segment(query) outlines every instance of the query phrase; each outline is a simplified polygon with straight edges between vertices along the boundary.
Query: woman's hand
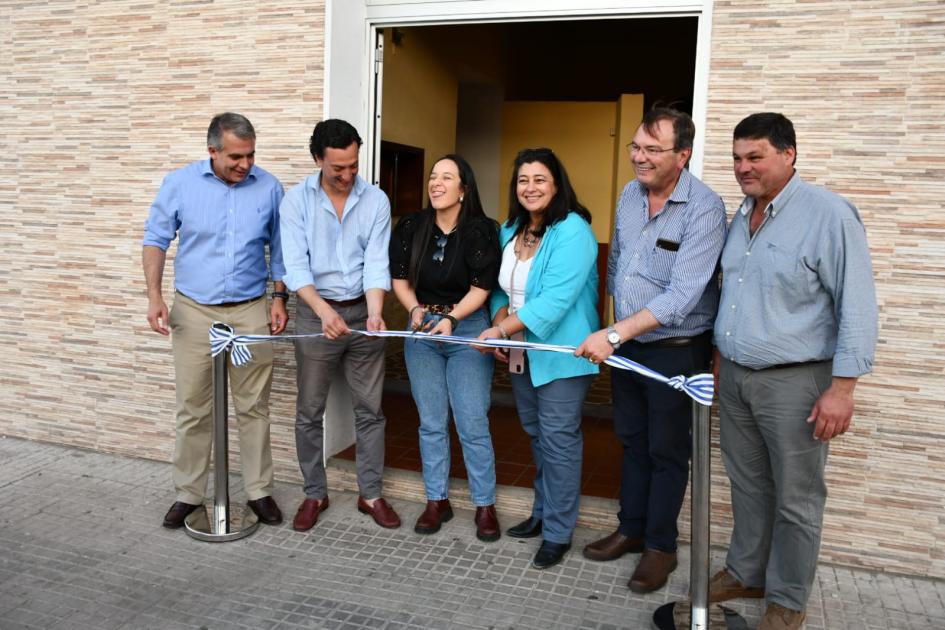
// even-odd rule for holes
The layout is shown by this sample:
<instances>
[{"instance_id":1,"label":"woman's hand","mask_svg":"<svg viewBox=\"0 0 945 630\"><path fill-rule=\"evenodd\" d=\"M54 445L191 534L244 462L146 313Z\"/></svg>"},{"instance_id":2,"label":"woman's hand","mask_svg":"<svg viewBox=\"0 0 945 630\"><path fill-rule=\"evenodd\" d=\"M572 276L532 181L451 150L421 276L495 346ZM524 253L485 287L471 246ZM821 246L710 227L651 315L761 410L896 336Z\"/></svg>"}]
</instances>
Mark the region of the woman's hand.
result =
<instances>
[{"instance_id":1,"label":"woman's hand","mask_svg":"<svg viewBox=\"0 0 945 630\"><path fill-rule=\"evenodd\" d=\"M496 359L504 363L508 363L508 350L503 348L496 348L485 346L479 346L473 345L472 347L484 354L493 354ZM498 326L494 326L483 331L477 338L481 340L490 339L499 339L503 338L502 334Z\"/></svg>"},{"instance_id":2,"label":"woman's hand","mask_svg":"<svg viewBox=\"0 0 945 630\"><path fill-rule=\"evenodd\" d=\"M453 329L451 320L444 317L428 332L432 335L452 335ZM429 322L427 327L429 329Z\"/></svg>"},{"instance_id":3,"label":"woman's hand","mask_svg":"<svg viewBox=\"0 0 945 630\"><path fill-rule=\"evenodd\" d=\"M410 313L410 319L409 326L411 331L420 331L423 327L423 322L426 312L426 308L418 305L418 307L414 307Z\"/></svg>"}]
</instances>

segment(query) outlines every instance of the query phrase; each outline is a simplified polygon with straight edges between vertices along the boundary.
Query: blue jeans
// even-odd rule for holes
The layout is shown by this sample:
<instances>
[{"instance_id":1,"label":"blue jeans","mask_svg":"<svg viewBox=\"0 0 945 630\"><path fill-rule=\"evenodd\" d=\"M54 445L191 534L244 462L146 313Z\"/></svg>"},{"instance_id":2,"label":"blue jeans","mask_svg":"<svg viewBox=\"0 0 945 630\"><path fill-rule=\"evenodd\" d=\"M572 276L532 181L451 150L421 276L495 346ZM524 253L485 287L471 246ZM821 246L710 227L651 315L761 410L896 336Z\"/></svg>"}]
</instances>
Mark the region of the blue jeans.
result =
<instances>
[{"instance_id":1,"label":"blue jeans","mask_svg":"<svg viewBox=\"0 0 945 630\"><path fill-rule=\"evenodd\" d=\"M413 395L420 417L419 437L426 496L428 500L442 500L448 498L450 460L449 412L452 407L454 421L463 451L472 501L477 507L495 504L496 477L494 452L489 426L488 412L491 404L491 389L494 361L491 355L485 355L468 346L417 339L406 339L404 346L405 359ZM480 310L460 321L453 335L475 338L490 325L484 310ZM430 316L435 322L440 317Z\"/></svg>"},{"instance_id":2,"label":"blue jeans","mask_svg":"<svg viewBox=\"0 0 945 630\"><path fill-rule=\"evenodd\" d=\"M511 374L510 378L518 412L523 428L530 437L534 462L536 467L532 516L543 520L543 540L561 544L569 543L577 522L581 483L581 470L583 453L582 406L587 392L594 379L593 375L557 379L539 387L532 386L529 364L526 357L525 370L521 375Z\"/></svg>"}]
</instances>

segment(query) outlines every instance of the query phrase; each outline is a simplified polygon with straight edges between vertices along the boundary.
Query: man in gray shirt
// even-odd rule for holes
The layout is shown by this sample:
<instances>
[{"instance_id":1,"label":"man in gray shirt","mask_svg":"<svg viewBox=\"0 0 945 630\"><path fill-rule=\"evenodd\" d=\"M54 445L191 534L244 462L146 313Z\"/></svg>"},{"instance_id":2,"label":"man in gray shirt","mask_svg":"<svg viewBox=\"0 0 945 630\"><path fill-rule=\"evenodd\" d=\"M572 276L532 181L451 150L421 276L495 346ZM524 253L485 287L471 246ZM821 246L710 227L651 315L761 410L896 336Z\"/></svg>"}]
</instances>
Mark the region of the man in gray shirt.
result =
<instances>
[{"instance_id":1,"label":"man in gray shirt","mask_svg":"<svg viewBox=\"0 0 945 630\"><path fill-rule=\"evenodd\" d=\"M734 174L746 198L732 220L722 259L723 285L714 338L719 354L718 369L722 457L731 482L734 528L725 567L710 581L710 602L742 597L766 597L767 609L759 629L801 628L816 569L826 495L824 471L829 441L849 429L854 409L854 390L858 377L871 371L877 336L877 308L870 256L864 227L855 206L838 195L803 181L795 171L796 139L792 122L779 113L756 113L744 119L734 128Z\"/></svg>"}]
</instances>

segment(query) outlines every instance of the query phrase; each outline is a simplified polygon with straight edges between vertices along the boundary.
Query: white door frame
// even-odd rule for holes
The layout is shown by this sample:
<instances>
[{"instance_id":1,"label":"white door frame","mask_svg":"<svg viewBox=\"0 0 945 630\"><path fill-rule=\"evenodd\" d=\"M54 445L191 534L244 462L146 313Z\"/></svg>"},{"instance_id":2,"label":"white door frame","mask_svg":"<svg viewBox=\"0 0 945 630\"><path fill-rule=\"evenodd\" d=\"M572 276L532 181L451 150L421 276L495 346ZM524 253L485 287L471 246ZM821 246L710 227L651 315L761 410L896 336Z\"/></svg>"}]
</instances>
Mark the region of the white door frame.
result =
<instances>
[{"instance_id":1,"label":"white door frame","mask_svg":"<svg viewBox=\"0 0 945 630\"><path fill-rule=\"evenodd\" d=\"M378 178L370 153L380 140L373 135L377 128L374 92L375 29L398 25L405 26L496 22L673 17L695 16L698 23L692 115L697 131L689 170L701 178L704 155L713 0L339 0L326 0L324 117L342 118L352 123L364 137L361 156L362 176L370 182Z\"/></svg>"}]
</instances>

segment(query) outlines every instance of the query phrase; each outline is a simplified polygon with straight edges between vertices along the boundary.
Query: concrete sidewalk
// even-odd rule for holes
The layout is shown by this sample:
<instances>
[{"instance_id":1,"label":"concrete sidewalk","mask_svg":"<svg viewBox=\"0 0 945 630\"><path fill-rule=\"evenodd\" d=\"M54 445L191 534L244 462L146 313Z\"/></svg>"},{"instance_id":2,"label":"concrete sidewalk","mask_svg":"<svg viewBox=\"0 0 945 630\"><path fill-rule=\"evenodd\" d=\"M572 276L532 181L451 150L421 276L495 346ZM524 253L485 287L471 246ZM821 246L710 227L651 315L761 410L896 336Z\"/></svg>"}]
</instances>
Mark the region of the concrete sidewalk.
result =
<instances>
[{"instance_id":1,"label":"concrete sidewalk","mask_svg":"<svg viewBox=\"0 0 945 630\"><path fill-rule=\"evenodd\" d=\"M421 537L411 530L422 505L393 501L405 524L399 530L383 530L355 509L356 495L333 492L331 505L311 532L297 534L288 523L278 527L261 526L254 535L236 542L212 544L193 540L182 531L165 530L159 523L173 499L168 464L6 438L0 440L0 487L4 508L0 523L0 629L63 628L74 629L151 628L488 629L649 629L653 610L664 602L685 598L688 587L688 547L680 549L680 565L666 588L645 597L632 594L625 586L637 556L610 563L593 563L582 558L580 548L601 532L578 530L572 551L561 565L541 572L529 567L537 542L507 538L488 545L475 539L471 512L461 512L436 535ZM945 629L945 583L821 566L808 612L807 629ZM280 483L274 496L290 520L301 497L300 488ZM733 602L731 607L744 614L751 628L760 620L761 602ZM713 550L713 570L722 565L723 553ZM230 491L234 501L242 499L236 478Z\"/></svg>"}]
</instances>

